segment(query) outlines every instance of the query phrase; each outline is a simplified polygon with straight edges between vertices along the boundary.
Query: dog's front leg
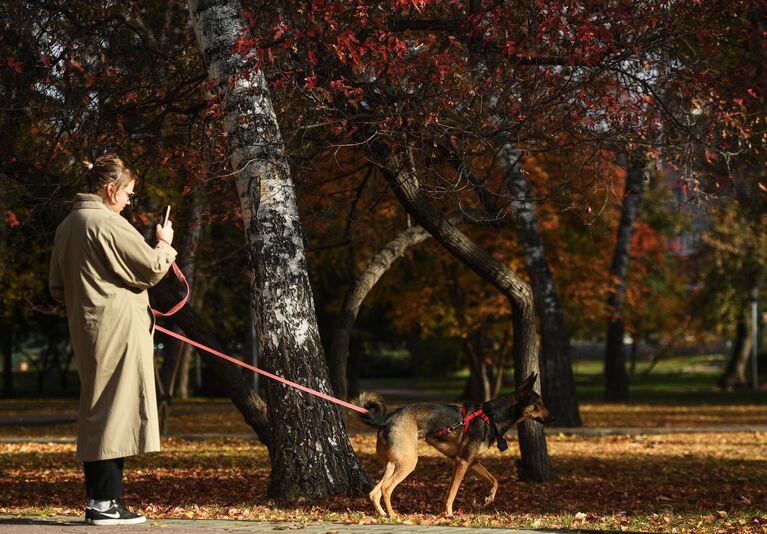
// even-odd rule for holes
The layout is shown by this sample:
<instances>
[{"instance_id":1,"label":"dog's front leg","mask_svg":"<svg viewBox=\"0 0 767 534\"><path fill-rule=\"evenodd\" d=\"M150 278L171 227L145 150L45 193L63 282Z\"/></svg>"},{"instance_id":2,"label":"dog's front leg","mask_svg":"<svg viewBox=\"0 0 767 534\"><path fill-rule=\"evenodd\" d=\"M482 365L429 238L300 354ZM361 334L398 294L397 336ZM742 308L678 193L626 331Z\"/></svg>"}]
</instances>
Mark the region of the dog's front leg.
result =
<instances>
[{"instance_id":1,"label":"dog's front leg","mask_svg":"<svg viewBox=\"0 0 767 534\"><path fill-rule=\"evenodd\" d=\"M459 487L469 466L469 463L462 459L456 458L455 460L453 473L450 487L445 505L446 507L446 514L449 518L453 516L453 511L452 507Z\"/></svg>"},{"instance_id":2,"label":"dog's front leg","mask_svg":"<svg viewBox=\"0 0 767 534\"><path fill-rule=\"evenodd\" d=\"M489 473L485 467L478 462L480 461L476 461L472 463L471 468L474 472L491 483L492 487L490 492L485 499L484 504L487 505L491 504L494 500L498 487L498 483L494 476Z\"/></svg>"}]
</instances>

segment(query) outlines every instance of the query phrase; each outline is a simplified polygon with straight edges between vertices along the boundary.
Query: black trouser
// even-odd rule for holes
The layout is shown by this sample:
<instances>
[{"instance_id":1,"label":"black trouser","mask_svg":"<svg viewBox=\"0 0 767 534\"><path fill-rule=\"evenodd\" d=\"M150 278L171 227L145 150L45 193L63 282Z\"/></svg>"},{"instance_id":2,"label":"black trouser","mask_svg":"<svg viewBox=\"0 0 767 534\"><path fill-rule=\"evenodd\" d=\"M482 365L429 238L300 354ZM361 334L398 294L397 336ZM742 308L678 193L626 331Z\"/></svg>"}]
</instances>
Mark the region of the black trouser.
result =
<instances>
[{"instance_id":1,"label":"black trouser","mask_svg":"<svg viewBox=\"0 0 767 534\"><path fill-rule=\"evenodd\" d=\"M84 469L86 492L88 498L98 500L110 500L122 498L123 492L123 486L122 482L124 458L116 458L107 460L88 462L84 462Z\"/></svg>"}]
</instances>

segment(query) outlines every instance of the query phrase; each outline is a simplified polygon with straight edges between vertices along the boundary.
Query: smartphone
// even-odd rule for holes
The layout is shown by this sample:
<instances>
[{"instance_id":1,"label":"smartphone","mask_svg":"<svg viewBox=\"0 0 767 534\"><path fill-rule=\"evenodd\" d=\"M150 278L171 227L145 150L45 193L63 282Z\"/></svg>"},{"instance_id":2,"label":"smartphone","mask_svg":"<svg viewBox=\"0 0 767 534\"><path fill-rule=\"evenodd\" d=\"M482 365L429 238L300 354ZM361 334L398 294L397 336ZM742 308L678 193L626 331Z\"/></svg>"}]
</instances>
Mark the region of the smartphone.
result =
<instances>
[{"instance_id":1,"label":"smartphone","mask_svg":"<svg viewBox=\"0 0 767 534\"><path fill-rule=\"evenodd\" d=\"M160 225L164 227L169 218L170 211L171 207L170 205L167 205L164 209L161 216Z\"/></svg>"}]
</instances>

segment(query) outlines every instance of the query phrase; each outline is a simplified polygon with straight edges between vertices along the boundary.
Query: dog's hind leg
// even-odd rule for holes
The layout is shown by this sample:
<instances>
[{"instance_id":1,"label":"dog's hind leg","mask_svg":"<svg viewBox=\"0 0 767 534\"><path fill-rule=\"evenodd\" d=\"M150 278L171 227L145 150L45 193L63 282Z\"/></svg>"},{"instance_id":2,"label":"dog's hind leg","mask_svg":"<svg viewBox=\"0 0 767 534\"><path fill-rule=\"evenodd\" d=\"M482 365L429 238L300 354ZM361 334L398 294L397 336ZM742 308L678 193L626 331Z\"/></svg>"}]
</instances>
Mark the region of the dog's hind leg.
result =
<instances>
[{"instance_id":1,"label":"dog's hind leg","mask_svg":"<svg viewBox=\"0 0 767 534\"><path fill-rule=\"evenodd\" d=\"M417 453L414 451L412 455L406 455L397 461L395 472L388 480L383 482L382 490L385 504L389 515L393 517L397 514L393 509L391 503L391 497L396 486L406 478L416 467L418 459Z\"/></svg>"},{"instance_id":2,"label":"dog's hind leg","mask_svg":"<svg viewBox=\"0 0 767 534\"><path fill-rule=\"evenodd\" d=\"M492 487L491 491L485 499L484 504L486 505L490 504L494 501L495 497L498 487L498 483L495 477L487 471L487 469L476 460L470 466L471 470L477 474L491 483Z\"/></svg>"},{"instance_id":3,"label":"dog's hind leg","mask_svg":"<svg viewBox=\"0 0 767 534\"><path fill-rule=\"evenodd\" d=\"M450 487L445 505L446 509L446 514L449 518L453 516L452 506L459 487L469 466L468 462L457 457L455 460L453 473Z\"/></svg>"},{"instance_id":4,"label":"dog's hind leg","mask_svg":"<svg viewBox=\"0 0 767 534\"><path fill-rule=\"evenodd\" d=\"M393 474L396 466L394 462L388 462L381 479L377 485L373 488L369 494L370 499L378 513L382 516L386 516L386 513L381 505L382 487L385 481L387 481Z\"/></svg>"}]
</instances>

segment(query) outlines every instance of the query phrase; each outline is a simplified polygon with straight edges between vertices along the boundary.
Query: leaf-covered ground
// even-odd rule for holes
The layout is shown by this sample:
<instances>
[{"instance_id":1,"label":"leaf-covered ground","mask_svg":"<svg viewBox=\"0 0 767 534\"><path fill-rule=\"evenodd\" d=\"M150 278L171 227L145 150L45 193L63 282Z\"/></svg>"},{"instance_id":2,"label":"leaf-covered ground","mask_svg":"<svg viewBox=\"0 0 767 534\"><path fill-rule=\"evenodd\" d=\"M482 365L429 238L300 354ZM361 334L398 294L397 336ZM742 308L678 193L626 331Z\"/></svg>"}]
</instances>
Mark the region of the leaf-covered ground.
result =
<instances>
[{"instance_id":1,"label":"leaf-covered ground","mask_svg":"<svg viewBox=\"0 0 767 534\"><path fill-rule=\"evenodd\" d=\"M580 409L585 427L597 428L614 427L667 428L767 424L767 404L713 404L709 405L649 404L617 404L581 403ZM230 400L218 399L197 399L188 401L174 401L171 407L168 429L169 436L178 436L190 434L222 434L241 433L252 434L252 430L245 422ZM77 401L73 399L19 399L15 400L0 400L0 417L16 417L50 415L70 415L75 417L77 413ZM71 424L50 426L0 426L0 437L27 436L76 436L76 424ZM368 432L367 428L352 417L349 421L350 432ZM388 404L390 408L397 406L397 402Z\"/></svg>"},{"instance_id":2,"label":"leaf-covered ground","mask_svg":"<svg viewBox=\"0 0 767 534\"><path fill-rule=\"evenodd\" d=\"M395 492L394 505L402 515L396 520L415 523L506 527L604 529L664 532L767 532L767 433L672 434L643 436L548 436L548 445L557 479L544 485L518 482L513 464L519 450L513 446L503 455L494 450L487 455L485 465L499 479L500 487L495 503L486 508L480 504L488 489L486 483L469 473L456 499L457 515L452 519L443 518L441 498L450 475L449 461L424 444L418 468ZM266 449L256 442L241 439L185 440L171 438L163 441L163 452L131 458L126 462L126 501L153 517L254 519L268 521L337 521L355 523L390 522L376 517L367 498L339 498L320 504L286 505L270 501L266 495L269 473ZM74 445L49 443L0 443L0 513L17 515L82 514L83 494L80 467L74 456ZM370 473L376 476L380 473L374 459L374 435L360 434L352 436L352 442Z\"/></svg>"}]
</instances>

